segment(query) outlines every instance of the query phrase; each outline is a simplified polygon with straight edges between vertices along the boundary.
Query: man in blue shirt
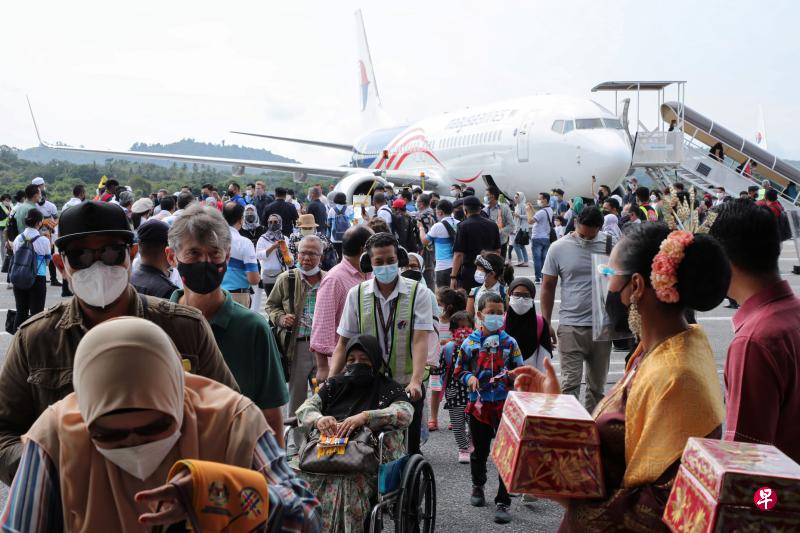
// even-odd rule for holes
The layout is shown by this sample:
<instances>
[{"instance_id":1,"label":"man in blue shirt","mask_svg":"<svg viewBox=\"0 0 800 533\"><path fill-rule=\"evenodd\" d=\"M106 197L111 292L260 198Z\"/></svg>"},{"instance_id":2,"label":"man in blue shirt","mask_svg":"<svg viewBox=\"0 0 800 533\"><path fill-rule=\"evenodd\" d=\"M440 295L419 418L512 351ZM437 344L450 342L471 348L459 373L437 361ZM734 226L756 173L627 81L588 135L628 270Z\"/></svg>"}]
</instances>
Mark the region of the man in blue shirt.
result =
<instances>
[{"instance_id":1,"label":"man in blue shirt","mask_svg":"<svg viewBox=\"0 0 800 533\"><path fill-rule=\"evenodd\" d=\"M454 252L453 249L458 221L452 217L453 206L449 200L440 200L437 205L436 213L439 221L433 225L427 233L420 222L420 233L421 241L425 245L433 241L435 254L435 278L436 288L450 286L450 278L452 270Z\"/></svg>"},{"instance_id":2,"label":"man in blue shirt","mask_svg":"<svg viewBox=\"0 0 800 533\"><path fill-rule=\"evenodd\" d=\"M235 202L244 207L247 203L240 193L241 193L240 185L236 182L230 182L228 189L228 195L231 201Z\"/></svg>"},{"instance_id":3,"label":"man in blue shirt","mask_svg":"<svg viewBox=\"0 0 800 533\"><path fill-rule=\"evenodd\" d=\"M251 240L240 235L240 231L244 214L244 207L240 204L230 201L225 204L222 214L228 224L231 237L230 257L221 287L231 293L232 299L249 309L253 292L252 286L257 285L260 277L254 246Z\"/></svg>"}]
</instances>

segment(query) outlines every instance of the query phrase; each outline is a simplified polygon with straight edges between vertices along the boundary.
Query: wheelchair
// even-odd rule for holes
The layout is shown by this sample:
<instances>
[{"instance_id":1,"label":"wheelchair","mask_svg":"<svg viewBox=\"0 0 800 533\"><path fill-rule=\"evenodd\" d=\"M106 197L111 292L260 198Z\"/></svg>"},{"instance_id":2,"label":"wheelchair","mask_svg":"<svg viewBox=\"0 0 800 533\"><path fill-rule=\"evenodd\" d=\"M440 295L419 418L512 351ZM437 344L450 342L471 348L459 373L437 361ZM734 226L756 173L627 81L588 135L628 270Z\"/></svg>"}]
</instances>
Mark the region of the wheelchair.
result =
<instances>
[{"instance_id":1,"label":"wheelchair","mask_svg":"<svg viewBox=\"0 0 800 533\"><path fill-rule=\"evenodd\" d=\"M377 499L370 513L367 531L371 533L383 532L387 516L393 522L395 533L431 533L435 530L436 508L437 503L435 477L431 466L421 454L407 455L408 429L391 430L387 429L377 434L379 465ZM406 448L406 455L394 461L384 462L384 440L388 435L403 432ZM300 433L296 418L292 417L284 421L285 428L284 433L288 453L290 438L295 432Z\"/></svg>"}]
</instances>

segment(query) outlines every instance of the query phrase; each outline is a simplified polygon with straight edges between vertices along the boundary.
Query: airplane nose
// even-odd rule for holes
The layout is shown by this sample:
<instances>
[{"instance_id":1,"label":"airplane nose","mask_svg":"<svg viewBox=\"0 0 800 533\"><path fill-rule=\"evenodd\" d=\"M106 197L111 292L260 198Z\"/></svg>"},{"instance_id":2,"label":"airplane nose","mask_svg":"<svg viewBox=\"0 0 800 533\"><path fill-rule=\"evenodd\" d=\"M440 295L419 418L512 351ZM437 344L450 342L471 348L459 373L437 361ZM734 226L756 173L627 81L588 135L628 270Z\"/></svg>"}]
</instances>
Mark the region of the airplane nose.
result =
<instances>
[{"instance_id":1,"label":"airplane nose","mask_svg":"<svg viewBox=\"0 0 800 533\"><path fill-rule=\"evenodd\" d=\"M631 150L627 141L619 131L598 131L597 136L589 146L585 146L584 155L584 164L585 168L591 169L599 184L606 184L613 188L620 183L627 173L630 167L632 158Z\"/></svg>"}]
</instances>

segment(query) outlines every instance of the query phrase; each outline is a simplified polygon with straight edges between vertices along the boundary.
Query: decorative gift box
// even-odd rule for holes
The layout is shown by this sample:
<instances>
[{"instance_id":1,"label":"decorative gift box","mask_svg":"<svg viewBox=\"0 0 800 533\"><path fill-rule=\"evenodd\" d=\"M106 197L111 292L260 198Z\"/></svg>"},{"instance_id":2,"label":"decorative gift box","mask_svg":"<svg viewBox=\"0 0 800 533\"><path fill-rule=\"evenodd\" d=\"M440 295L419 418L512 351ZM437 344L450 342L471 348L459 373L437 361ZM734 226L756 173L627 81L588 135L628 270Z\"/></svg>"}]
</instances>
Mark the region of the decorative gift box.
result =
<instances>
[{"instance_id":1,"label":"decorative gift box","mask_svg":"<svg viewBox=\"0 0 800 533\"><path fill-rule=\"evenodd\" d=\"M696 438L690 438L683 453L681 464L666 506L663 520L673 532L695 532L762 531L779 532L800 531L800 466L774 446Z\"/></svg>"},{"instance_id":2,"label":"decorative gift box","mask_svg":"<svg viewBox=\"0 0 800 533\"><path fill-rule=\"evenodd\" d=\"M600 454L600 443L598 430L594 420L582 405L572 395L560 395L518 392L510 392L506 401L502 418L492 452L492 458L508 490L515 493L524 493L547 497L592 498L603 497L605 491Z\"/></svg>"}]
</instances>

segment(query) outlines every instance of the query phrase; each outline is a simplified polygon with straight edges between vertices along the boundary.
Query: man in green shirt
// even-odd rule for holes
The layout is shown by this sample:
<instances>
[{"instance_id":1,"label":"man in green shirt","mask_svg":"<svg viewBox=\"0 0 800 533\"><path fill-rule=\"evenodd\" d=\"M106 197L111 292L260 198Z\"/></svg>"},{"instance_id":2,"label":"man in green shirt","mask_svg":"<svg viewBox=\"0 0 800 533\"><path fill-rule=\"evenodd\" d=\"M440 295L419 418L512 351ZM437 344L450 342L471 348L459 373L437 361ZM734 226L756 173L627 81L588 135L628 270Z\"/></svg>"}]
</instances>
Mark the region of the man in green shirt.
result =
<instances>
[{"instance_id":1,"label":"man in green shirt","mask_svg":"<svg viewBox=\"0 0 800 533\"><path fill-rule=\"evenodd\" d=\"M279 352L273 335L265 318L234 301L229 293L220 287L226 270L231 248L231 235L226 222L218 210L197 204L187 208L171 227L168 236L167 257L172 266L178 269L185 289L173 292L170 300L199 309L209 323L220 351L245 396L249 397L260 408L275 434L276 440L283 446L283 423L282 406L288 402L288 392L281 367Z\"/></svg>"},{"instance_id":2,"label":"man in green shirt","mask_svg":"<svg viewBox=\"0 0 800 533\"><path fill-rule=\"evenodd\" d=\"M41 195L40 188L36 185L30 184L25 189L25 201L17 205L14 210L14 216L16 220L18 228L20 232L25 229L25 219L29 211L36 208L37 203L41 200Z\"/></svg>"}]
</instances>

